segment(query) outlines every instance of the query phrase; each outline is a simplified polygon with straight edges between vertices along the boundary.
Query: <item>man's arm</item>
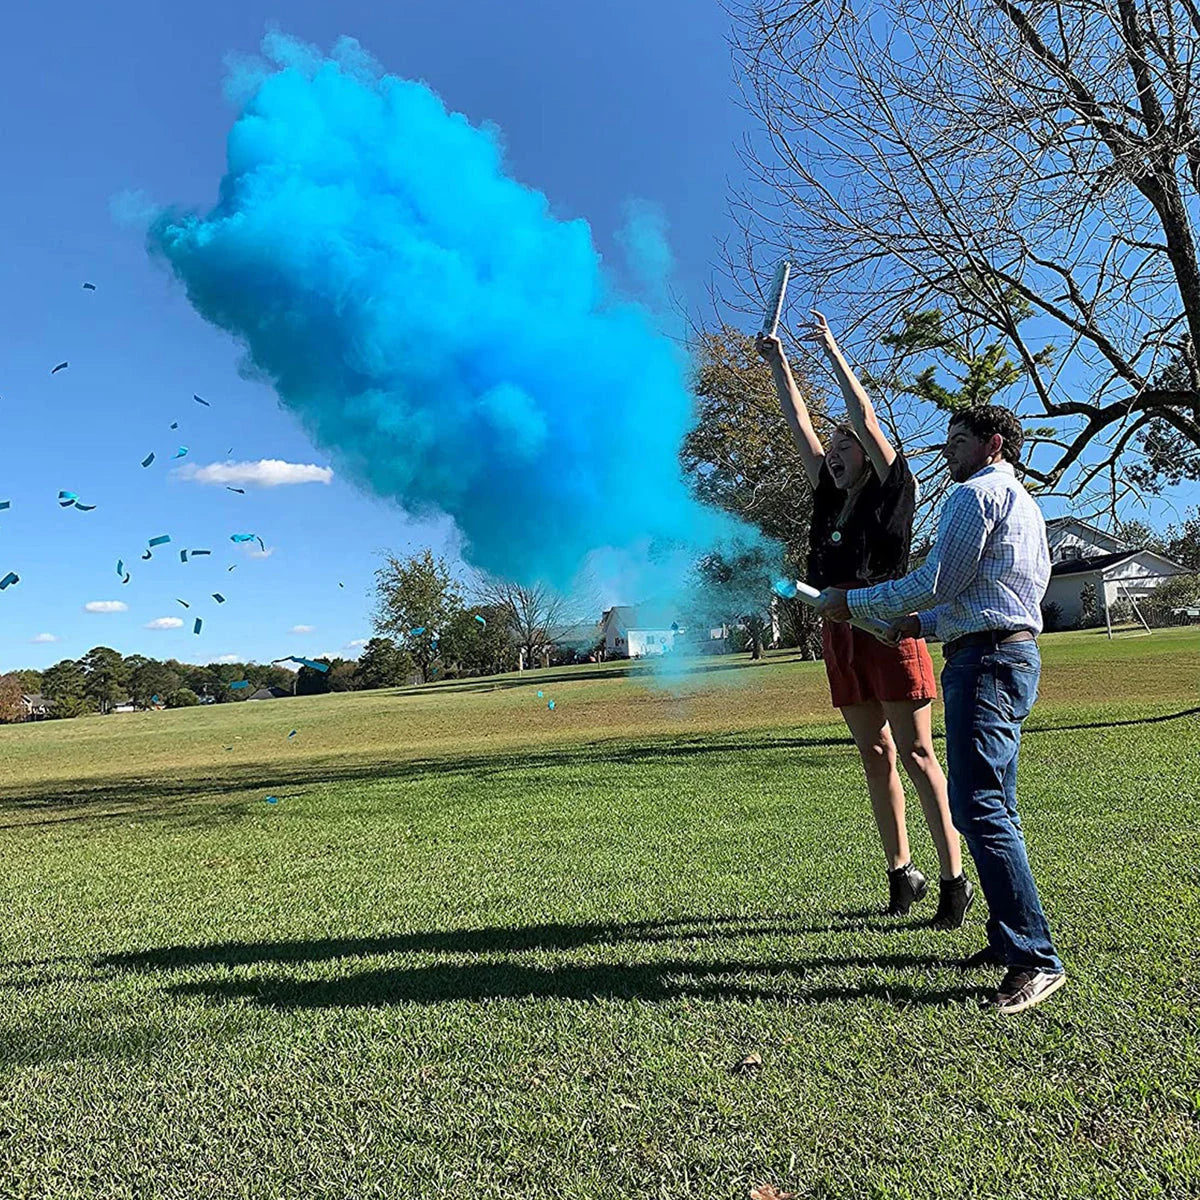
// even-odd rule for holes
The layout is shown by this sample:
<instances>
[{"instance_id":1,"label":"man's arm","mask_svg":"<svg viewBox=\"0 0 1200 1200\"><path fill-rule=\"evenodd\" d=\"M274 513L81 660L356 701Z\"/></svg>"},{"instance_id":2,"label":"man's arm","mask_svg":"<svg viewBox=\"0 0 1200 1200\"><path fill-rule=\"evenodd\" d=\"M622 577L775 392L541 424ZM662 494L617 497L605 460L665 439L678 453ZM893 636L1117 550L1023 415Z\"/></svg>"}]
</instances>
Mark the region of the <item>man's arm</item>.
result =
<instances>
[{"instance_id":1,"label":"man's arm","mask_svg":"<svg viewBox=\"0 0 1200 1200\"><path fill-rule=\"evenodd\" d=\"M825 351L847 404L849 419L863 446L879 479L885 480L897 455L880 426L871 401L857 377L846 361L824 317L820 312L813 310L815 321L811 337Z\"/></svg>"},{"instance_id":2,"label":"man's arm","mask_svg":"<svg viewBox=\"0 0 1200 1200\"><path fill-rule=\"evenodd\" d=\"M981 558L994 523L985 506L983 495L976 488L960 487L950 497L943 512L937 545L925 564L902 579L851 591L847 595L847 606L853 616L870 616L888 620L907 614L941 608L948 604L975 580Z\"/></svg>"},{"instance_id":3,"label":"man's arm","mask_svg":"<svg viewBox=\"0 0 1200 1200\"><path fill-rule=\"evenodd\" d=\"M779 338L760 333L756 341L756 347L759 353L770 366L781 410L789 426L802 459L805 471L813 488L817 487L824 458L824 448L813 426L809 412L792 373Z\"/></svg>"}]
</instances>

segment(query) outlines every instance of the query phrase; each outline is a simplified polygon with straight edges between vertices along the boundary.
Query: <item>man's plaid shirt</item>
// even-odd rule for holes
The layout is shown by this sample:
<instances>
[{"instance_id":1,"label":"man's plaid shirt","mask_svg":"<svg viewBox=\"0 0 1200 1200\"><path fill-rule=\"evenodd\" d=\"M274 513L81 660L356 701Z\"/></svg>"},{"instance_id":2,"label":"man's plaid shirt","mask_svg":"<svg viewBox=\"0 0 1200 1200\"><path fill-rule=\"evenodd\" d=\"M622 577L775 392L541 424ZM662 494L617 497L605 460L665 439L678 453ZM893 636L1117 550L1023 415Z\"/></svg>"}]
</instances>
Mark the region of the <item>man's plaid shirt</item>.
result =
<instances>
[{"instance_id":1,"label":"man's plaid shirt","mask_svg":"<svg viewBox=\"0 0 1200 1200\"><path fill-rule=\"evenodd\" d=\"M954 490L947 500L940 517L937 544L926 563L902 579L848 592L848 604L854 617L867 616L891 620L919 610L922 634L950 641L969 633L996 630L1042 632L1041 603L1050 579L1050 562L1044 517L1007 462L984 467Z\"/></svg>"}]
</instances>

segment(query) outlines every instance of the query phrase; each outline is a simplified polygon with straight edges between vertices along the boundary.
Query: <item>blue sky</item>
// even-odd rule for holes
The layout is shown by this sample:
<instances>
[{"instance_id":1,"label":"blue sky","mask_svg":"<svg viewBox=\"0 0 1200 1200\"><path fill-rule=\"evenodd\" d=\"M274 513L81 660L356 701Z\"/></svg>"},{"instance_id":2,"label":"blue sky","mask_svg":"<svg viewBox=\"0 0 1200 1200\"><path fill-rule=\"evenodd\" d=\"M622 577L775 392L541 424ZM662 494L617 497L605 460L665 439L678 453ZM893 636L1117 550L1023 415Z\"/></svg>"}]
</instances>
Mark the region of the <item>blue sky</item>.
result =
<instances>
[{"instance_id":1,"label":"blue sky","mask_svg":"<svg viewBox=\"0 0 1200 1200\"><path fill-rule=\"evenodd\" d=\"M418 522L340 480L233 492L177 478L171 456L186 444L188 464L276 459L322 467L328 463L268 390L237 375L238 347L192 312L176 283L147 258L140 235L113 222L109 201L125 189L143 189L153 201L207 208L224 171L224 140L235 114L222 95L223 61L229 52L254 53L270 25L326 50L343 33L357 38L391 73L427 81L452 108L503 129L512 174L548 195L558 216L587 218L604 255L618 257L614 240L630 199L650 201L667 216L678 295L691 310L706 315L720 238L732 232L727 195L742 173L735 147L754 124L738 103L726 37L728 20L716 0L610 0L602 5L526 0L461 0L454 6L420 3L216 0L202 10L126 0L103 6L71 0L54 6L21 5L7 15L0 92L7 119L0 215L7 249L0 267L0 501L0 576L15 570L22 582L0 594L0 671L78 656L94 645L194 661L346 653L370 634L371 583L378 550L449 546L447 522ZM58 508L58 489L74 490L95 512ZM270 554L231 544L235 531L262 535ZM140 559L148 539L165 533L173 538L149 563ZM211 548L212 556L180 564L179 548ZM127 612L87 612L92 602L122 602ZM1176 510L1196 501L1194 488L1172 498ZM183 622L166 630L145 627L165 617ZM115 573L120 558L133 574L128 586Z\"/></svg>"},{"instance_id":2,"label":"blue sky","mask_svg":"<svg viewBox=\"0 0 1200 1200\"><path fill-rule=\"evenodd\" d=\"M293 2L273 5L219 0L200 13L160 3L64 4L46 10L24 5L8 17L0 87L8 122L0 216L8 244L0 272L0 417L0 498L13 502L0 516L0 575L16 570L22 581L0 596L0 671L78 656L94 645L195 661L341 652L370 634L371 581L381 547L447 546L446 523L421 523L339 481L247 490L246 496L175 478L171 456L186 444L189 464L268 459L327 465L269 390L238 377L236 345L198 318L167 274L147 259L140 236L114 224L108 206L115 193L140 187L155 201L208 207L224 169L224 139L235 114L220 94L225 54L254 52L269 24L326 49L342 34L354 35L391 72L428 81L454 109L503 128L513 175L548 194L559 216L586 218L607 255L630 198L649 200L666 212L682 297L702 309L726 215L727 180L739 171L735 147L748 119L735 104L724 13L701 0L612 1L604 5L461 0L450 23L444 5ZM257 558L228 541L234 531L261 534L271 555ZM95 512L58 508L59 489L75 491ZM174 539L148 563L139 559L149 538L164 534ZM86 612L85 604L110 601L127 604L125 612ZM213 556L180 564L181 548L212 548ZM184 621L165 631L144 628L162 617ZM120 557L133 575L126 586L115 572ZM157 460L146 470L138 464L153 449Z\"/></svg>"}]
</instances>

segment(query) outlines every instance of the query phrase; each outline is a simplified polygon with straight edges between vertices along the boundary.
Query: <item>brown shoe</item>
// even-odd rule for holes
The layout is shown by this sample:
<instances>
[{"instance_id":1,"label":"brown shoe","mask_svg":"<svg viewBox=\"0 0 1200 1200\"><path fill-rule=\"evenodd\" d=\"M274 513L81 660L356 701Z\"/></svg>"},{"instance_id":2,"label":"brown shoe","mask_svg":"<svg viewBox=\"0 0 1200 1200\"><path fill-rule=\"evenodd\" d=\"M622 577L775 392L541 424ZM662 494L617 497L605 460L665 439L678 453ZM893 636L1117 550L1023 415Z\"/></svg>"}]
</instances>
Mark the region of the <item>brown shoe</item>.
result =
<instances>
[{"instance_id":1,"label":"brown shoe","mask_svg":"<svg viewBox=\"0 0 1200 1200\"><path fill-rule=\"evenodd\" d=\"M984 1003L984 1007L993 1008L1001 1014L1012 1015L1026 1010L1040 1003L1066 983L1065 971L1054 973L1028 968L1010 967L995 995Z\"/></svg>"}]
</instances>

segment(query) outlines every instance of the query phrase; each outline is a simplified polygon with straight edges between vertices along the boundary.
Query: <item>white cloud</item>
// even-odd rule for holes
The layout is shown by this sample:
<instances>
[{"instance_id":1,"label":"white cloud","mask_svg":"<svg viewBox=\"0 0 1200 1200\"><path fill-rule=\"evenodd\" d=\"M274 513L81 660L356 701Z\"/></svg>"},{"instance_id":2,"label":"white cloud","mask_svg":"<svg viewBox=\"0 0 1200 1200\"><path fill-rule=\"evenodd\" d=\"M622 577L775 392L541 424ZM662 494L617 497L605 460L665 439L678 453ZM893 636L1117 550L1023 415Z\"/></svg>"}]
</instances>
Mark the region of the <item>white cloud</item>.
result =
<instances>
[{"instance_id":1,"label":"white cloud","mask_svg":"<svg viewBox=\"0 0 1200 1200\"><path fill-rule=\"evenodd\" d=\"M239 655L233 654L227 654L217 657L214 661L218 663L229 664L240 662L242 661Z\"/></svg>"},{"instance_id":2,"label":"white cloud","mask_svg":"<svg viewBox=\"0 0 1200 1200\"><path fill-rule=\"evenodd\" d=\"M162 630L173 629L181 627L184 623L182 619L174 617L161 617L146 623L145 628L151 630Z\"/></svg>"},{"instance_id":3,"label":"white cloud","mask_svg":"<svg viewBox=\"0 0 1200 1200\"><path fill-rule=\"evenodd\" d=\"M315 627L308 625L296 625L288 632L292 634L308 634L314 631Z\"/></svg>"},{"instance_id":4,"label":"white cloud","mask_svg":"<svg viewBox=\"0 0 1200 1200\"><path fill-rule=\"evenodd\" d=\"M291 463L281 460L266 459L255 462L235 462L213 463L207 465L187 464L176 469L177 477L206 485L221 486L246 485L260 487L270 487L310 483L329 484L333 477L333 469L312 464Z\"/></svg>"},{"instance_id":5,"label":"white cloud","mask_svg":"<svg viewBox=\"0 0 1200 1200\"><path fill-rule=\"evenodd\" d=\"M55 635L51 633L39 633L30 639L31 643L38 644L58 643L59 638Z\"/></svg>"},{"instance_id":6,"label":"white cloud","mask_svg":"<svg viewBox=\"0 0 1200 1200\"><path fill-rule=\"evenodd\" d=\"M355 639L346 644L351 648L364 648L368 643L368 639Z\"/></svg>"},{"instance_id":7,"label":"white cloud","mask_svg":"<svg viewBox=\"0 0 1200 1200\"><path fill-rule=\"evenodd\" d=\"M92 613L115 613L128 611L128 607L124 602L108 600L109 601L94 601L86 603L84 606L85 611Z\"/></svg>"}]
</instances>

